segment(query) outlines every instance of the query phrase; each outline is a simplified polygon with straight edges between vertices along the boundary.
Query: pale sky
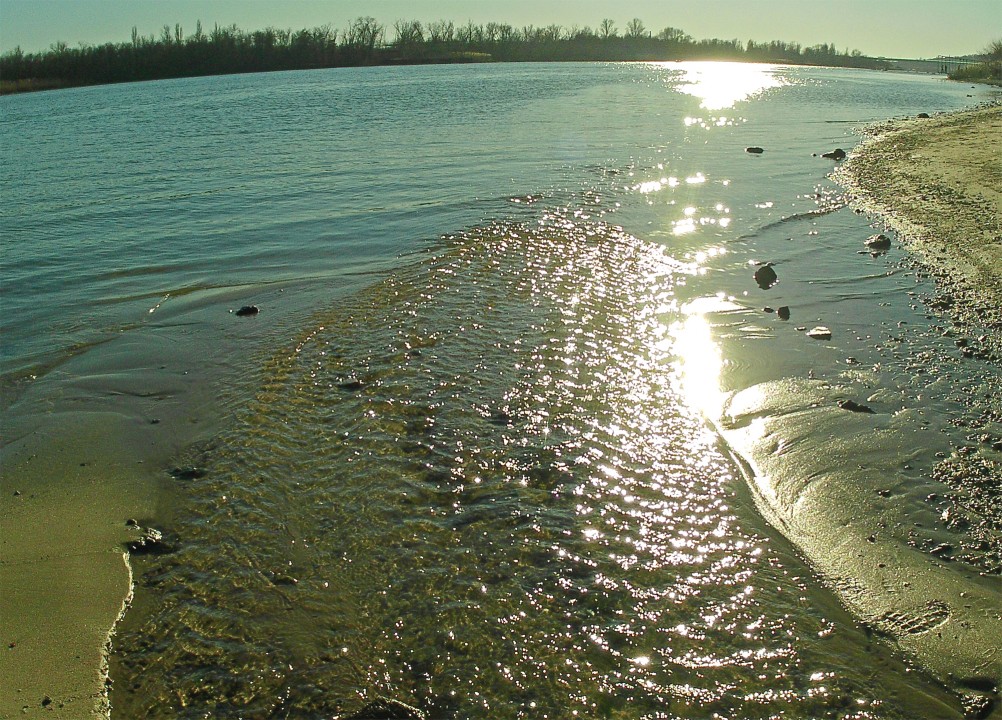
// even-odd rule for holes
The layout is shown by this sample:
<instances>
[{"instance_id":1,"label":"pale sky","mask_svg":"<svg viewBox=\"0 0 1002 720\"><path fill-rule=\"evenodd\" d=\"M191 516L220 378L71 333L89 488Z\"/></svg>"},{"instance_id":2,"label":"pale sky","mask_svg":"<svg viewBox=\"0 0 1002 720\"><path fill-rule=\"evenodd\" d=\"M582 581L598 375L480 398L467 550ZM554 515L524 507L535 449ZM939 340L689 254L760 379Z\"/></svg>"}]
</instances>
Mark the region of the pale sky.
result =
<instances>
[{"instance_id":1,"label":"pale sky","mask_svg":"<svg viewBox=\"0 0 1002 720\"><path fill-rule=\"evenodd\" d=\"M236 25L246 32L270 27L299 29L328 24L341 29L357 16L372 16L387 27L390 38L395 20L451 20L457 24L499 22L521 27L526 25L597 26L604 17L613 19L621 33L630 19L639 17L653 33L667 26L678 27L697 39L712 38L764 41L779 40L798 42L805 46L826 42L834 43L840 50L857 49L868 55L891 57L929 57L980 52L991 40L1002 39L1002 0L465 0L0 0L0 50L7 51L19 46L26 52L38 52L61 40L71 46L129 41L133 25L142 35L159 34L162 26L180 23L186 35L192 32L198 19L207 31L214 25Z\"/></svg>"}]
</instances>

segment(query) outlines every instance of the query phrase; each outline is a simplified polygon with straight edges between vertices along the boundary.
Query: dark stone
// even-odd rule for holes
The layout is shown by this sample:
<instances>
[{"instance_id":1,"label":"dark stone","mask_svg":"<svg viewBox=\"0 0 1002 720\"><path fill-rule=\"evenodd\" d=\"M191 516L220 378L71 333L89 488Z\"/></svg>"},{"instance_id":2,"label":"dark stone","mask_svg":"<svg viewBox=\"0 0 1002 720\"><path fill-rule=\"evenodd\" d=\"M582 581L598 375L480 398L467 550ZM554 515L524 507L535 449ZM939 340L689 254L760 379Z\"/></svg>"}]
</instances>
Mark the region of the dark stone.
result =
<instances>
[{"instance_id":1,"label":"dark stone","mask_svg":"<svg viewBox=\"0 0 1002 720\"><path fill-rule=\"evenodd\" d=\"M883 252L890 250L891 246L891 239L885 235L881 234L877 234L869 237L865 242L866 247L872 251Z\"/></svg>"},{"instance_id":2,"label":"dark stone","mask_svg":"<svg viewBox=\"0 0 1002 720\"><path fill-rule=\"evenodd\" d=\"M192 466L190 467L178 467L171 470L169 475L178 480L190 480L199 479L205 477L207 473L204 469Z\"/></svg>"},{"instance_id":3,"label":"dark stone","mask_svg":"<svg viewBox=\"0 0 1002 720\"><path fill-rule=\"evenodd\" d=\"M822 154L822 157L832 159L836 161L840 161L844 159L847 155L845 151L840 148L836 148L835 150Z\"/></svg>"},{"instance_id":4,"label":"dark stone","mask_svg":"<svg viewBox=\"0 0 1002 720\"><path fill-rule=\"evenodd\" d=\"M41 706L43 707L47 707L52 704L53 701L52 698L47 695L46 695L42 698L41 702Z\"/></svg>"},{"instance_id":5,"label":"dark stone","mask_svg":"<svg viewBox=\"0 0 1002 720\"><path fill-rule=\"evenodd\" d=\"M337 384L338 388L345 391L355 391L359 390L363 387L363 383L358 380L352 380Z\"/></svg>"},{"instance_id":6,"label":"dark stone","mask_svg":"<svg viewBox=\"0 0 1002 720\"><path fill-rule=\"evenodd\" d=\"M930 118L930 114L923 112L919 113L918 112L917 118L926 119Z\"/></svg>"},{"instance_id":7,"label":"dark stone","mask_svg":"<svg viewBox=\"0 0 1002 720\"><path fill-rule=\"evenodd\" d=\"M235 312L236 315L241 317L248 316L252 316L257 314L260 312L260 308L255 305L246 305L248 306L243 306Z\"/></svg>"},{"instance_id":8,"label":"dark stone","mask_svg":"<svg viewBox=\"0 0 1002 720\"><path fill-rule=\"evenodd\" d=\"M378 700L368 704L359 711L344 718L344 720L427 720L426 715L418 709L395 700Z\"/></svg>"},{"instance_id":9,"label":"dark stone","mask_svg":"<svg viewBox=\"0 0 1002 720\"><path fill-rule=\"evenodd\" d=\"M840 400L837 404L842 409L854 412L870 414L875 414L874 410L868 406L860 404L852 400Z\"/></svg>"},{"instance_id":10,"label":"dark stone","mask_svg":"<svg viewBox=\"0 0 1002 720\"><path fill-rule=\"evenodd\" d=\"M747 153L756 154L761 154L765 151L762 147L753 146L751 147L747 147L746 150Z\"/></svg>"},{"instance_id":11,"label":"dark stone","mask_svg":"<svg viewBox=\"0 0 1002 720\"><path fill-rule=\"evenodd\" d=\"M774 308L770 307L771 306L767 306L763 308L764 312L769 313L773 313L775 312Z\"/></svg>"},{"instance_id":12,"label":"dark stone","mask_svg":"<svg viewBox=\"0 0 1002 720\"><path fill-rule=\"evenodd\" d=\"M790 319L790 308L787 306L782 306L777 309L777 314L780 319L785 321Z\"/></svg>"},{"instance_id":13,"label":"dark stone","mask_svg":"<svg viewBox=\"0 0 1002 720\"><path fill-rule=\"evenodd\" d=\"M126 543L126 547L131 555L163 555L172 553L176 550L171 544L165 541L161 532L152 528L147 528L142 530L142 534L139 539Z\"/></svg>"},{"instance_id":14,"label":"dark stone","mask_svg":"<svg viewBox=\"0 0 1002 720\"><path fill-rule=\"evenodd\" d=\"M754 274L754 279L761 289L767 289L776 284L778 277L770 264L766 264L757 268Z\"/></svg>"},{"instance_id":15,"label":"dark stone","mask_svg":"<svg viewBox=\"0 0 1002 720\"><path fill-rule=\"evenodd\" d=\"M512 425L512 419L510 415L502 409L491 413L487 420L490 423L502 427L507 427Z\"/></svg>"}]
</instances>

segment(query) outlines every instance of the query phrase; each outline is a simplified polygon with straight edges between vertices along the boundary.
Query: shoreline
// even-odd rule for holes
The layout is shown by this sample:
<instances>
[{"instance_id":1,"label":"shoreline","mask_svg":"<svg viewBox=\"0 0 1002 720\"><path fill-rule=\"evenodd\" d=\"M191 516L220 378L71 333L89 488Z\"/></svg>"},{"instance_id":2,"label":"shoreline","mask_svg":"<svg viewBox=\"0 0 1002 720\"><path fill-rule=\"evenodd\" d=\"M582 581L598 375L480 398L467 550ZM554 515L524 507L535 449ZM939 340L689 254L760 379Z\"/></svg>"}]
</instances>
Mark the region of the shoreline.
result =
<instances>
[{"instance_id":1,"label":"shoreline","mask_svg":"<svg viewBox=\"0 0 1002 720\"><path fill-rule=\"evenodd\" d=\"M1002 471L1002 317L1002 166L997 153L1002 144L1002 103L923 118L891 120L863 130L866 136L832 177L845 188L850 207L867 214L890 229L905 248L911 251L920 269L935 280L936 293L930 304L933 311L942 311L952 323L942 334L953 341L960 362L974 378L963 391L964 410L950 422L964 432L934 466L931 479L950 489L942 519L946 527L971 533L956 546L957 557L982 568L961 595L970 604L980 588L988 593L980 613L971 620L975 635L955 648L935 641L909 648L949 684L965 694L976 688L991 700L975 704L994 718L999 711L998 694L1002 680L1002 651L981 646L985 638L1001 631L1002 617L997 604L1000 588L998 569L1002 564L1002 490L996 481ZM950 592L929 577L930 603ZM952 668L955 659L968 655L967 667ZM934 568L946 578L953 563ZM965 625L949 633L963 638ZM960 525L951 520L958 517L964 518Z\"/></svg>"},{"instance_id":2,"label":"shoreline","mask_svg":"<svg viewBox=\"0 0 1002 720\"><path fill-rule=\"evenodd\" d=\"M863 130L867 136L833 175L834 180L845 187L850 205L875 215L896 233L908 248L918 253L944 293L960 325L1002 329L1002 169L992 148L1002 147L1002 103L990 106L920 118L887 121ZM984 334L984 352L997 359L1002 357L1002 333Z\"/></svg>"}]
</instances>

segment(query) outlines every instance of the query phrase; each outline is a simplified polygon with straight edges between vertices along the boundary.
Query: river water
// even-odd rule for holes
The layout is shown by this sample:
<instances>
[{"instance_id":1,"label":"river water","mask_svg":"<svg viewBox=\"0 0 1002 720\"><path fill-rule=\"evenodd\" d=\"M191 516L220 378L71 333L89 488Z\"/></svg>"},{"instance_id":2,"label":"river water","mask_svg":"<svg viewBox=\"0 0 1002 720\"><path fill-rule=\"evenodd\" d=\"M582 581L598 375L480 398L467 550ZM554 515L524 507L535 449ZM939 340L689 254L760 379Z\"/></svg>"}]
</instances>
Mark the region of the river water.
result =
<instances>
[{"instance_id":1,"label":"river water","mask_svg":"<svg viewBox=\"0 0 1002 720\"><path fill-rule=\"evenodd\" d=\"M8 424L45 422L65 409L110 408L148 426L159 509L141 522L164 531L164 553L135 556L136 599L112 643L113 712L120 717L332 717L382 697L407 702L438 718L959 717L958 699L898 638L936 629L938 614L918 625L879 603L858 603L854 566L818 557L803 527L786 521L782 500L756 489L756 462L739 447L741 423L721 421L728 393L794 379L896 409L883 432L905 442L865 450L867 461L892 466L903 497L927 494L933 452L946 450L955 384L916 374L916 358L944 357L937 319L917 299L933 289L896 245L888 255L859 254L873 222L843 206L823 152L855 144L854 128L889 117L957 109L985 99L979 90L929 77L819 68L706 63L375 68L206 78L62 91L0 99L3 199L2 384ZM751 279L756 262L774 261L780 283L765 290ZM855 429L843 429L842 460L856 468ZM805 337L815 324L833 329L831 344ZM805 431L795 442L810 457L821 440ZM911 522L931 513L917 501L903 510ZM260 313L240 318L232 311L252 303ZM876 622L862 622L873 606L886 607ZM791 307L789 322L763 308Z\"/></svg>"}]
</instances>

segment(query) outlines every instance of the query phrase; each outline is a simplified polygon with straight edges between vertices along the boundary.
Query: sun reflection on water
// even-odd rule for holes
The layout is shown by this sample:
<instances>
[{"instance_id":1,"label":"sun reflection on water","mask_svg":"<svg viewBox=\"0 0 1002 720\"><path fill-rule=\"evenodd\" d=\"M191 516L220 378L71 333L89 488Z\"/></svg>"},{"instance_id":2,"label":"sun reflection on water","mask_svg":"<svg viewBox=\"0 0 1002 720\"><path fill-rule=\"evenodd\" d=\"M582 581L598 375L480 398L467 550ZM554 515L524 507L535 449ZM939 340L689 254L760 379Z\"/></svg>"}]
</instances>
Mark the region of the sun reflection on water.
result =
<instances>
[{"instance_id":1,"label":"sun reflection on water","mask_svg":"<svg viewBox=\"0 0 1002 720\"><path fill-rule=\"evenodd\" d=\"M682 379L682 389L689 404L711 419L719 418L727 395L720 388L720 376L723 363L719 348L713 338L711 325L706 316L710 311L726 311L738 307L721 296L699 298L682 307L683 318L674 324L671 329L675 352L679 359L677 367Z\"/></svg>"},{"instance_id":2,"label":"sun reflection on water","mask_svg":"<svg viewBox=\"0 0 1002 720\"><path fill-rule=\"evenodd\" d=\"M659 66L680 71L671 79L677 90L700 99L700 107L707 110L719 110L732 107L738 102L752 98L769 89L786 86L788 82L777 73L778 66L772 65L731 62L707 62L666 63ZM703 120L687 118L687 125ZM715 124L727 124L717 120Z\"/></svg>"}]
</instances>

